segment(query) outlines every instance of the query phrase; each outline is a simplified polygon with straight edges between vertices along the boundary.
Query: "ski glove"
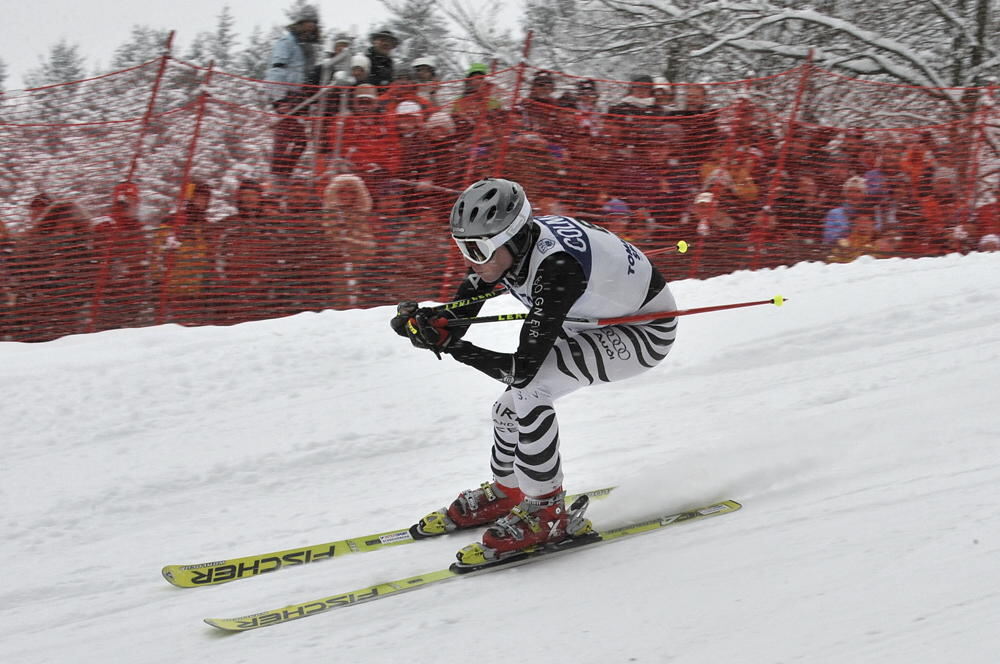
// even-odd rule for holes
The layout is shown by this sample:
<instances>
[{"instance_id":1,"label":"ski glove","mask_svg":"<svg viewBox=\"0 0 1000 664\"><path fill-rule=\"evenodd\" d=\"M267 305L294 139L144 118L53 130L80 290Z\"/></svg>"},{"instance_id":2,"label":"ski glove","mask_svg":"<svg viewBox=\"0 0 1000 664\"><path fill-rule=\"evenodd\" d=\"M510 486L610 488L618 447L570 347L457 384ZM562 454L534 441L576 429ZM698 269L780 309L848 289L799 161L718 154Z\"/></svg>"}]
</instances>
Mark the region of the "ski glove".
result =
<instances>
[{"instance_id":1,"label":"ski glove","mask_svg":"<svg viewBox=\"0 0 1000 664\"><path fill-rule=\"evenodd\" d=\"M415 347L432 350L440 360L441 355L454 339L447 326L449 321L455 318L455 314L449 311L430 308L417 308L417 304L413 302L402 302L397 307L397 314L390 322L391 327L401 336L407 336Z\"/></svg>"},{"instance_id":2,"label":"ski glove","mask_svg":"<svg viewBox=\"0 0 1000 664\"><path fill-rule=\"evenodd\" d=\"M391 328L400 336L404 337L408 337L407 324L410 318L414 316L419 307L418 302L402 302L397 305L397 314L391 319L390 324Z\"/></svg>"}]
</instances>

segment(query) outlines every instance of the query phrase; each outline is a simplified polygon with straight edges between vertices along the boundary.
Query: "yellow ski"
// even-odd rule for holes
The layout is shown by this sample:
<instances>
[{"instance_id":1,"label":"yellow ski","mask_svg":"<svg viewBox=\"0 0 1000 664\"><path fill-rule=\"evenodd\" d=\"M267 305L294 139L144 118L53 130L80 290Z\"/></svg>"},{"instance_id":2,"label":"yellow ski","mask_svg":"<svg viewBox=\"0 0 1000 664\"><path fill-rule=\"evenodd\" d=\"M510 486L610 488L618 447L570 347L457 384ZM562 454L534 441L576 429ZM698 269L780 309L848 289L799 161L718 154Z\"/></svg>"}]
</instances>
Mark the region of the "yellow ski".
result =
<instances>
[{"instance_id":1,"label":"yellow ski","mask_svg":"<svg viewBox=\"0 0 1000 664\"><path fill-rule=\"evenodd\" d=\"M162 567L162 575L169 582L177 587L192 588L221 584L279 570L287 567L317 562L355 553L365 553L389 547L412 543L417 541L406 528L300 547L286 550L231 559L192 564L173 564ZM586 495L593 499L604 498L612 492L613 487L584 492L568 498L572 500L580 495Z\"/></svg>"},{"instance_id":2,"label":"yellow ski","mask_svg":"<svg viewBox=\"0 0 1000 664\"><path fill-rule=\"evenodd\" d=\"M235 618L208 618L204 621L213 627L230 632L241 632L284 623L333 610L372 601L456 579L529 563L542 557L588 548L593 545L619 540L631 536L647 533L678 524L734 512L742 506L731 499L699 508L662 516L651 520L608 529L593 537L582 541L565 540L555 545L526 552L522 555L472 569L462 568L455 564L448 568L393 581L377 584L349 592L291 605L282 608Z\"/></svg>"}]
</instances>

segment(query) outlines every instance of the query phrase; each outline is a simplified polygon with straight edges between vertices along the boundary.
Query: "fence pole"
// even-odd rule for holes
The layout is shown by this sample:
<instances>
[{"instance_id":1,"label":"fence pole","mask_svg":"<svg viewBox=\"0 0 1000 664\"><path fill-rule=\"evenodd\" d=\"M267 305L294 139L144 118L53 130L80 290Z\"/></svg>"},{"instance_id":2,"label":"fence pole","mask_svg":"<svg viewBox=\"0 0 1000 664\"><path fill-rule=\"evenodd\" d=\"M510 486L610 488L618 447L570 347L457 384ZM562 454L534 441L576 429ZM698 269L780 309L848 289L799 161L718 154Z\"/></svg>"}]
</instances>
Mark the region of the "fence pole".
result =
<instances>
[{"instance_id":1,"label":"fence pole","mask_svg":"<svg viewBox=\"0 0 1000 664\"><path fill-rule=\"evenodd\" d=\"M814 55L814 50L810 49L803 67L802 75L787 119L784 139L775 164L773 175L770 181L766 199L761 211L765 217L771 218L773 214L772 209L781 186L788 154L791 146L802 98L812 71L812 66ZM751 269L758 269L763 247L773 230L767 226L762 228L756 220L751 230L752 243L754 247L754 255Z\"/></svg>"},{"instance_id":2,"label":"fence pole","mask_svg":"<svg viewBox=\"0 0 1000 664\"><path fill-rule=\"evenodd\" d=\"M506 115L504 134L500 142L500 147L494 169L495 174L503 174L507 155L512 135L511 127L513 114L517 108L520 101L520 95L523 85L528 58L530 54L533 38L533 31L529 30L526 35L523 47L521 60L518 64L514 88L511 101L511 112Z\"/></svg>"},{"instance_id":3,"label":"fence pole","mask_svg":"<svg viewBox=\"0 0 1000 664\"><path fill-rule=\"evenodd\" d=\"M205 77L200 85L201 91L196 102L196 110L195 123L182 172L181 183L177 196L176 211L171 222L171 228L167 230L175 235L187 221L185 209L188 188L191 178L191 172L193 165L207 103L210 96L207 90L211 82L214 66L214 60L209 63ZM168 289L175 261L174 250L170 250L167 254L160 283L160 291L156 319L157 325L166 322Z\"/></svg>"},{"instance_id":4,"label":"fence pole","mask_svg":"<svg viewBox=\"0 0 1000 664\"><path fill-rule=\"evenodd\" d=\"M148 130L151 118L153 114L164 74L168 62L171 58L172 45L175 33L171 30L164 45L164 51L160 58L159 66L155 77L146 111L142 119L139 133L132 159L125 182L131 182L136 170L138 162L142 155L145 136Z\"/></svg>"},{"instance_id":5,"label":"fence pole","mask_svg":"<svg viewBox=\"0 0 1000 664\"><path fill-rule=\"evenodd\" d=\"M155 106L158 94L168 61L171 57L172 44L175 32L171 30L164 45L164 51L160 57L157 72L153 82L149 101L145 112L141 120L139 131L129 168L123 182L117 185L112 194L112 204L116 200L123 185L129 185L132 181L143 151L144 140L148 130ZM101 314L101 301L106 290L110 272L111 254L119 244L121 236L117 221L112 214L112 229L100 233L101 241L98 272L91 301L90 313L85 331L90 333L95 331Z\"/></svg>"}]
</instances>

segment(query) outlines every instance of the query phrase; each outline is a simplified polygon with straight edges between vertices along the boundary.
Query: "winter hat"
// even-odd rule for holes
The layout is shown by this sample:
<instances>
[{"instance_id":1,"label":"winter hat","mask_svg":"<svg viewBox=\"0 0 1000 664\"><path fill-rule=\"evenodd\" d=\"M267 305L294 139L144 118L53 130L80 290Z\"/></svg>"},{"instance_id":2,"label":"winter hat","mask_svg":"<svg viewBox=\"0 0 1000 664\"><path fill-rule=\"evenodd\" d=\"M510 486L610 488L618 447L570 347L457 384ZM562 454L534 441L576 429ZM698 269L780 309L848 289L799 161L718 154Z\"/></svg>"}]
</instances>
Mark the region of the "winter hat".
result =
<instances>
[{"instance_id":1,"label":"winter hat","mask_svg":"<svg viewBox=\"0 0 1000 664\"><path fill-rule=\"evenodd\" d=\"M354 98L361 98L378 99L377 90L375 86L370 84L362 84L355 87Z\"/></svg>"},{"instance_id":2,"label":"winter hat","mask_svg":"<svg viewBox=\"0 0 1000 664\"><path fill-rule=\"evenodd\" d=\"M469 66L467 73L467 78L475 75L486 75L488 72L487 66L482 63L474 63Z\"/></svg>"},{"instance_id":3,"label":"winter hat","mask_svg":"<svg viewBox=\"0 0 1000 664\"><path fill-rule=\"evenodd\" d=\"M437 67L435 58L431 56L425 56L414 60L411 66L414 69L421 66L426 66L435 71Z\"/></svg>"},{"instance_id":4,"label":"winter hat","mask_svg":"<svg viewBox=\"0 0 1000 664\"><path fill-rule=\"evenodd\" d=\"M354 55L351 60L350 64L351 68L356 67L362 68L368 73L370 66L370 61L366 56L362 55Z\"/></svg>"},{"instance_id":5,"label":"winter hat","mask_svg":"<svg viewBox=\"0 0 1000 664\"><path fill-rule=\"evenodd\" d=\"M400 41L394 34L394 33L387 29L382 29L378 31L371 33L370 40L373 41L378 38L383 38L387 39L392 43L393 47L398 46Z\"/></svg>"},{"instance_id":6,"label":"winter hat","mask_svg":"<svg viewBox=\"0 0 1000 664\"><path fill-rule=\"evenodd\" d=\"M396 115L402 115L420 113L422 109L419 103L411 101L404 101L399 103L396 109Z\"/></svg>"},{"instance_id":7,"label":"winter hat","mask_svg":"<svg viewBox=\"0 0 1000 664\"><path fill-rule=\"evenodd\" d=\"M342 43L349 45L353 43L353 37L346 33L337 33L333 39L331 43L334 47L335 46Z\"/></svg>"},{"instance_id":8,"label":"winter hat","mask_svg":"<svg viewBox=\"0 0 1000 664\"><path fill-rule=\"evenodd\" d=\"M317 9L311 5L304 5L297 13L294 17L294 24L297 24L307 22L319 22L319 17Z\"/></svg>"},{"instance_id":9,"label":"winter hat","mask_svg":"<svg viewBox=\"0 0 1000 664\"><path fill-rule=\"evenodd\" d=\"M438 129L442 130L447 134L453 133L455 129L455 124L450 114L446 111L438 111L429 117L426 122L425 127L428 130Z\"/></svg>"}]
</instances>

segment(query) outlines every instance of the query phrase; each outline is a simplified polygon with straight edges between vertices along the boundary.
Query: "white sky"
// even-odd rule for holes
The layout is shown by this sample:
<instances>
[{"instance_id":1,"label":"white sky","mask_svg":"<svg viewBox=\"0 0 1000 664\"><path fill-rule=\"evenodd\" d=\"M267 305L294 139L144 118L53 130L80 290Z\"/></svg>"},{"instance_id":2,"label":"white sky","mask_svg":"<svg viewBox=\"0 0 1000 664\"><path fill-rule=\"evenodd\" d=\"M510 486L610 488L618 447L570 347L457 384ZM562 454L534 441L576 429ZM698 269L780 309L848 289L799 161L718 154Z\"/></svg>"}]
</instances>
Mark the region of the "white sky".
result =
<instances>
[{"instance_id":1,"label":"white sky","mask_svg":"<svg viewBox=\"0 0 1000 664\"><path fill-rule=\"evenodd\" d=\"M291 0L180 0L140 2L117 0L37 0L30 2L3 0L0 12L3 18L0 58L7 66L7 89L23 88L23 75L37 65L48 49L62 38L80 47L81 54L86 58L88 71L107 71L113 52L127 37L134 24L176 30L174 53L181 54L198 32L213 29L221 9L228 4L236 20L236 30L243 39L258 25L265 28L286 23L284 10L292 4ZM347 30L356 34L385 20L389 14L378 1L317 0L325 32Z\"/></svg>"}]
</instances>

